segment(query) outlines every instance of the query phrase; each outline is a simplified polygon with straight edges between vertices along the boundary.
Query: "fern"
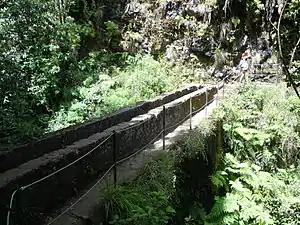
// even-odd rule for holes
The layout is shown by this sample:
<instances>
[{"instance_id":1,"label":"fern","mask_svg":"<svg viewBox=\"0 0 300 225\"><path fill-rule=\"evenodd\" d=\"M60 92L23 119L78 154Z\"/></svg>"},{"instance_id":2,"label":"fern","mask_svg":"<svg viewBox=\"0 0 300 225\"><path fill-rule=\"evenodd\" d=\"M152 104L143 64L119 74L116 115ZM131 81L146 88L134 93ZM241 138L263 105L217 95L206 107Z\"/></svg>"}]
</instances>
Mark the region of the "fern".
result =
<instances>
[{"instance_id":1,"label":"fern","mask_svg":"<svg viewBox=\"0 0 300 225\"><path fill-rule=\"evenodd\" d=\"M213 174L212 179L213 184L218 187L227 187L227 192L225 196L217 196L215 199L215 204L209 215L206 216L205 224L210 225L224 224L228 225L243 224L260 224L264 225L273 224L282 224L286 225L294 224L298 224L300 220L300 201L298 197L300 194L300 173L293 167L287 170L281 169L275 174L263 171L261 167L249 162L240 162L230 154L225 154L225 162L221 166L223 170L218 170Z\"/></svg>"},{"instance_id":2,"label":"fern","mask_svg":"<svg viewBox=\"0 0 300 225\"><path fill-rule=\"evenodd\" d=\"M263 88L259 90L256 86L249 85L237 90L235 94L220 106L220 110L216 112L216 117L220 118L224 123L224 129L226 137L226 141L231 153L224 154L224 162L220 165L212 178L212 183L217 187L228 187L225 195L216 198L216 205L206 219L207 224L224 224L231 225L235 224L264 225L268 224L285 225L300 224L300 206L299 201L300 191L300 177L299 168L295 170L295 166L288 167L293 164L298 165L297 159L298 159L300 146L299 129L299 115L290 109L300 108L296 103L285 97L287 91L283 87L274 89Z\"/></svg>"},{"instance_id":3,"label":"fern","mask_svg":"<svg viewBox=\"0 0 300 225\"><path fill-rule=\"evenodd\" d=\"M227 181L225 176L228 174L224 171L216 171L211 177L212 184L218 188L225 187L227 187Z\"/></svg>"}]
</instances>

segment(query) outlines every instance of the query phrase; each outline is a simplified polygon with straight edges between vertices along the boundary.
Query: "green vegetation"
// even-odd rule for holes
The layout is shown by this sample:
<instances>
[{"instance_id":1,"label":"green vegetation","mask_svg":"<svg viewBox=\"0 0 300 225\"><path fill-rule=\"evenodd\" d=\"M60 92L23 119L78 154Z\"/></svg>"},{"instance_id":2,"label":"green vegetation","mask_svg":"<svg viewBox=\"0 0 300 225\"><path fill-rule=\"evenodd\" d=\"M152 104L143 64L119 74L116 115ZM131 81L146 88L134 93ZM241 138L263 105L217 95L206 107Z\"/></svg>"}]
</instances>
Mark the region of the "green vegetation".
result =
<instances>
[{"instance_id":1,"label":"green vegetation","mask_svg":"<svg viewBox=\"0 0 300 225\"><path fill-rule=\"evenodd\" d=\"M300 66L299 50L300 40L299 34L300 24L300 0L294 0L290 2L288 0L283 12L283 17L281 22L282 26L279 31L281 39L282 49L284 59L284 63L289 66L291 72L295 80L299 80L300 78L299 66ZM284 41L289 40L291 41Z\"/></svg>"},{"instance_id":2,"label":"green vegetation","mask_svg":"<svg viewBox=\"0 0 300 225\"><path fill-rule=\"evenodd\" d=\"M230 98L221 103L214 113L214 120L222 121L224 132L225 144L215 160L207 152L210 147L205 146L209 143L215 145L216 137L213 132L215 126L212 120L207 121L193 132L188 135L168 152L161 155L149 164L145 168L135 181L117 187L109 191L105 200L106 224L174 224L197 225L218 225L251 224L255 225L280 224L299 224L300 198L299 146L300 142L300 103L294 93L282 85L269 87L262 87L251 84L236 89Z\"/></svg>"},{"instance_id":3,"label":"green vegetation","mask_svg":"<svg viewBox=\"0 0 300 225\"><path fill-rule=\"evenodd\" d=\"M155 96L189 82L194 81L201 82L204 77L210 78L208 71L222 70L225 64L233 65L241 50L235 49L246 34L253 43L267 33L270 44L277 44L277 32L282 40L283 57L288 60L293 79L297 80L299 76L299 7L299 0L288 1L282 8L277 8L275 0L268 1L250 0L239 2L233 0L222 2L211 0L192 3L188 0L130 1L121 1L95 0L91 1L81 0L76 1L70 0L19 0L11 1L5 0L0 3L0 76L0 122L0 147L27 141L42 134L84 121L90 118L105 115L123 107L132 105L139 101ZM284 9L280 23L282 28L277 31L281 9Z\"/></svg>"},{"instance_id":4,"label":"green vegetation","mask_svg":"<svg viewBox=\"0 0 300 225\"><path fill-rule=\"evenodd\" d=\"M215 204L211 212L207 217L207 224L299 224L300 196L299 188L300 182L299 164L300 130L300 101L283 86L264 88L250 85L238 89L232 97L222 103L216 114L217 118L223 121L228 148L223 155L223 159L212 177L213 184L219 188L220 193L216 198Z\"/></svg>"},{"instance_id":5,"label":"green vegetation","mask_svg":"<svg viewBox=\"0 0 300 225\"><path fill-rule=\"evenodd\" d=\"M1 100L0 111L1 124L0 133L1 143L9 141L10 136L16 136L22 138L22 136L31 136L39 132L46 118L41 118L45 114L49 113L58 105L57 97L63 93L65 88L71 85L76 80L71 71L75 69L76 65L76 52L80 43L80 35L85 35L92 30L89 26L76 25L70 17L65 18L65 22L59 22L58 13L55 9L54 1L47 2L26 0L24 1L5 1L1 3L0 12L0 37L1 41L0 46L1 51L0 58L0 71L1 75L0 88L0 96Z\"/></svg>"},{"instance_id":6,"label":"green vegetation","mask_svg":"<svg viewBox=\"0 0 300 225\"><path fill-rule=\"evenodd\" d=\"M120 186L109 191L106 195L105 203L106 219L111 224L124 224L143 225L168 224L168 220L174 215L175 211L171 201L171 197L173 194L173 172L174 168L170 160L174 160L172 156L167 154L161 154L154 160L146 165L138 178L134 182Z\"/></svg>"},{"instance_id":7,"label":"green vegetation","mask_svg":"<svg viewBox=\"0 0 300 225\"><path fill-rule=\"evenodd\" d=\"M224 157L224 164L215 173L212 178L213 182L217 187L225 190L226 194L215 197L216 202L212 210L206 219L207 224L222 224L226 225L237 224L299 224L300 218L299 219L300 201L299 196L300 178L299 169L292 167L284 169L279 169L275 172L267 172L251 161L239 161L233 154L227 153Z\"/></svg>"},{"instance_id":8,"label":"green vegetation","mask_svg":"<svg viewBox=\"0 0 300 225\"><path fill-rule=\"evenodd\" d=\"M55 112L49 123L48 131L58 130L67 126L82 122L90 118L106 115L123 107L132 106L137 102L149 99L180 87L185 84L189 83L195 74L193 70L186 68L182 65L173 66L162 59L156 60L150 55L139 55L131 56L127 54L114 55L110 55L98 53L91 53L89 58L82 62L83 66L89 67L87 75L81 84L68 91L72 93L72 100L60 106L59 110ZM121 67L114 64L112 60L121 61L124 65Z\"/></svg>"},{"instance_id":9,"label":"green vegetation","mask_svg":"<svg viewBox=\"0 0 300 225\"><path fill-rule=\"evenodd\" d=\"M261 88L250 85L242 88L230 98L222 103L221 109L217 114L218 118L225 120L224 124L224 128L228 135L228 141L235 154L239 160L251 159L252 161L265 169L271 170L279 167L283 168L292 164L296 164L299 156L298 150L300 146L299 129L300 122L299 117L300 110L299 99L292 95L290 91L281 85L276 88L272 87Z\"/></svg>"}]
</instances>

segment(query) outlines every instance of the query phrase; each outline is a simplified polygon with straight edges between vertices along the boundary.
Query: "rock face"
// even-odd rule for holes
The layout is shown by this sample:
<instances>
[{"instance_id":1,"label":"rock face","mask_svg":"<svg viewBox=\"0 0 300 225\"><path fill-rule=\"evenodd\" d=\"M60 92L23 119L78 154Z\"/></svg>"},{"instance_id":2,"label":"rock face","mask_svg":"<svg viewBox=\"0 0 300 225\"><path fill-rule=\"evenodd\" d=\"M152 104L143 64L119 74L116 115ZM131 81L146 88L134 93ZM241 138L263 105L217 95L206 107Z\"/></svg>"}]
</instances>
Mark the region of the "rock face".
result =
<instances>
[{"instance_id":1,"label":"rock face","mask_svg":"<svg viewBox=\"0 0 300 225\"><path fill-rule=\"evenodd\" d=\"M170 60L188 60L193 58L193 55L196 55L197 57L202 59L202 61L213 61L216 47L216 44L212 38L206 37L208 38L202 37L196 37L194 38L186 38L174 41L171 45L167 46L165 57Z\"/></svg>"},{"instance_id":2,"label":"rock face","mask_svg":"<svg viewBox=\"0 0 300 225\"><path fill-rule=\"evenodd\" d=\"M270 50L272 37L267 31L265 26L268 22L265 17L269 15L272 11L266 1L264 2L266 9L249 10L245 1L227 1L205 0L162 0L158 1L146 0L141 1L137 0L126 0L117 1L102 0L97 6L98 14L103 16L95 20L95 24L96 22L111 20L119 25L120 34L117 39L110 43L110 49L122 51L134 52L132 53L143 52L158 55L165 55L166 58L172 61L185 61L194 62L211 66L220 59L216 51L228 52L233 55L230 60L233 65L237 65L243 52L249 47L261 51L259 64L266 62L272 54ZM105 40L105 37L101 38L101 34L105 27L103 24L95 27L100 27L98 41ZM222 64L221 68L215 68L221 72L224 66ZM95 40L88 41L93 45Z\"/></svg>"},{"instance_id":3,"label":"rock face","mask_svg":"<svg viewBox=\"0 0 300 225\"><path fill-rule=\"evenodd\" d=\"M266 32L262 28L267 22L256 18L265 15L265 11L261 9L259 13L254 10L247 11L247 6L244 1L185 0L165 0L157 1L145 0L141 1L137 0L123 0L119 1L113 0L105 0L97 5L97 11L101 18L94 18L97 29L99 28L99 45L101 45L101 39L105 40L105 37L100 37L105 26L98 21L104 21L111 20L119 26L120 34L117 39L111 42L110 49L121 51L126 51L135 53L142 52L158 55L165 55L166 58L172 61L185 61L196 62L211 66L217 61L219 57L216 52L220 50L224 52L229 52L235 56L230 59L233 65L237 65L241 56L242 52L246 50L247 46L261 51L261 63L264 63L271 55L269 49L271 44L266 40L270 39L270 34ZM92 46L96 40L90 40L89 42ZM216 68L219 70L223 68Z\"/></svg>"}]
</instances>

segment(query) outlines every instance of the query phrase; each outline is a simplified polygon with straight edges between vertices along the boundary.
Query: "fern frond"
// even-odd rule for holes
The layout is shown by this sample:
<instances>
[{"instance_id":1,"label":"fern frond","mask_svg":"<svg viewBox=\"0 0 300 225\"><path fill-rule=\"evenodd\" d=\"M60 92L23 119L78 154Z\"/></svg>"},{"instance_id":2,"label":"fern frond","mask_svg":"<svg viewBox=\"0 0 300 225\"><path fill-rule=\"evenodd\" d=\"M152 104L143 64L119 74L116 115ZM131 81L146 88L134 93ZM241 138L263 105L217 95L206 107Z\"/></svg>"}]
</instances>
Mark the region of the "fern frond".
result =
<instances>
[{"instance_id":1,"label":"fern frond","mask_svg":"<svg viewBox=\"0 0 300 225\"><path fill-rule=\"evenodd\" d=\"M210 213L207 217L208 221L214 221L223 216L226 214L226 210L224 209L225 205L226 197L218 197L218 195L215 199L216 202L215 203Z\"/></svg>"},{"instance_id":2,"label":"fern frond","mask_svg":"<svg viewBox=\"0 0 300 225\"><path fill-rule=\"evenodd\" d=\"M215 187L219 188L227 186L227 181L225 176L227 176L227 173L224 171L217 171L211 176L211 180L214 186L217 186Z\"/></svg>"}]
</instances>

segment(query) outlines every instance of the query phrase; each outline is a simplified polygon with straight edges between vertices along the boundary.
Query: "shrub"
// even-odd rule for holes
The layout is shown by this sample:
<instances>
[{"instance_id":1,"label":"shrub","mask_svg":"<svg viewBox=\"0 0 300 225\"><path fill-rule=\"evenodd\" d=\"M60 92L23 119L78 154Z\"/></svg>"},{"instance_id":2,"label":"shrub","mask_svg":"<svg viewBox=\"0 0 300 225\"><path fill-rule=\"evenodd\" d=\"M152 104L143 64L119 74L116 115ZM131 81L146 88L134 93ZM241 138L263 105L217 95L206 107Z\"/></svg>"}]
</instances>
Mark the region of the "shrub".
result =
<instances>
[{"instance_id":1,"label":"shrub","mask_svg":"<svg viewBox=\"0 0 300 225\"><path fill-rule=\"evenodd\" d=\"M59 16L60 12L55 8L55 1L48 1L48 2L28 0L17 0L15 1L2 1L0 11L0 37L1 41L0 46L1 51L0 58L0 97L2 102L0 106L0 118L1 122L0 135L1 143L7 144L8 143L26 139L41 133L45 125L48 116L57 105L65 88L72 86L75 79L69 71L76 63L77 53L82 35L83 36L91 32L89 25L76 25L71 17L66 16L64 21L59 21Z\"/></svg>"},{"instance_id":2,"label":"shrub","mask_svg":"<svg viewBox=\"0 0 300 225\"><path fill-rule=\"evenodd\" d=\"M234 151L236 156L241 160L250 159L259 165L270 170L280 167L285 167L298 161L300 144L299 131L299 100L282 85L276 88L272 87L260 88L254 85L250 85L237 89L233 95L222 103L219 109L215 114L217 118L224 121L224 126L230 147Z\"/></svg>"},{"instance_id":3,"label":"shrub","mask_svg":"<svg viewBox=\"0 0 300 225\"><path fill-rule=\"evenodd\" d=\"M286 89L282 85L276 88L259 88L254 85L248 85L236 90L234 94L217 109L215 116L223 121L229 153L224 153L221 162L212 177L212 181L219 191L215 199L214 207L206 219L206 224L279 224L299 224L299 212L300 208L299 193L300 177L298 165L299 137L299 100Z\"/></svg>"},{"instance_id":4,"label":"shrub","mask_svg":"<svg viewBox=\"0 0 300 225\"><path fill-rule=\"evenodd\" d=\"M81 62L80 67L82 72L86 71L86 77L80 86L67 90L73 100L62 105L58 111L54 113L54 115L50 121L47 131L53 131L85 121L91 118L104 116L125 107L132 106L137 102L152 98L179 87L185 83L185 79L175 75L179 68L174 68L167 64L162 60L155 60L151 55L141 55L131 56L127 54L117 54L101 52L91 54L85 61ZM191 75L190 73L186 74L185 73L181 75L186 77Z\"/></svg>"},{"instance_id":5,"label":"shrub","mask_svg":"<svg viewBox=\"0 0 300 225\"><path fill-rule=\"evenodd\" d=\"M157 156L156 156L154 160L147 164L145 166L141 173L134 182L119 186L108 190L105 195L106 196L104 201L106 214L106 222L113 224L152 225L163 224L168 224L169 219L176 213L172 206L171 197L173 193L172 183L173 171L172 156L169 154L163 153Z\"/></svg>"}]
</instances>

